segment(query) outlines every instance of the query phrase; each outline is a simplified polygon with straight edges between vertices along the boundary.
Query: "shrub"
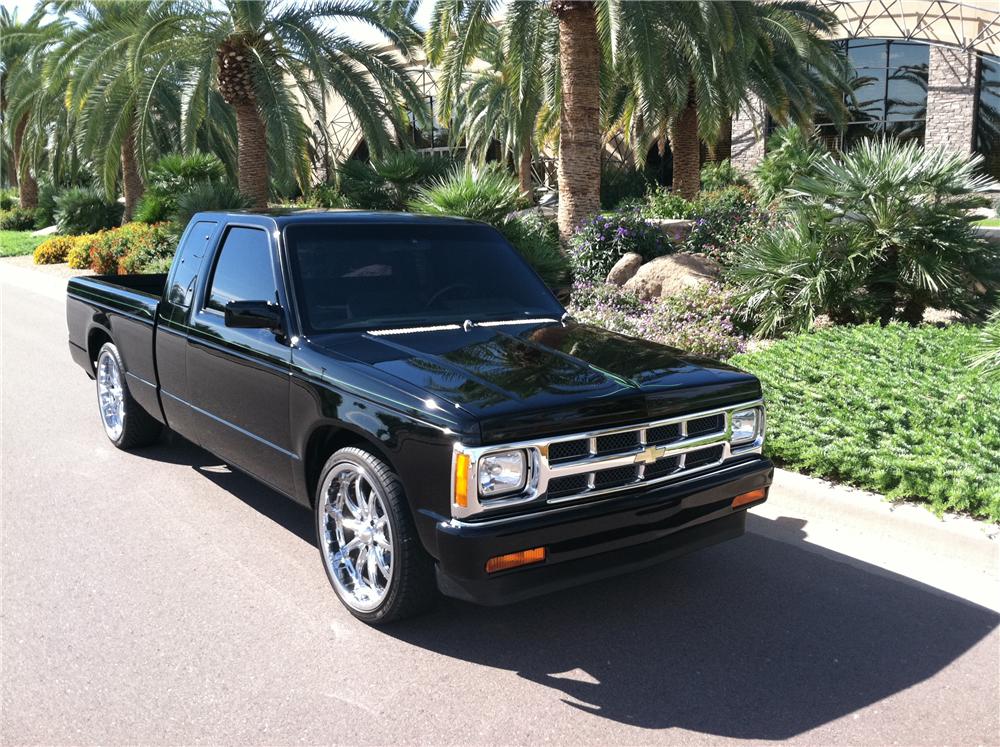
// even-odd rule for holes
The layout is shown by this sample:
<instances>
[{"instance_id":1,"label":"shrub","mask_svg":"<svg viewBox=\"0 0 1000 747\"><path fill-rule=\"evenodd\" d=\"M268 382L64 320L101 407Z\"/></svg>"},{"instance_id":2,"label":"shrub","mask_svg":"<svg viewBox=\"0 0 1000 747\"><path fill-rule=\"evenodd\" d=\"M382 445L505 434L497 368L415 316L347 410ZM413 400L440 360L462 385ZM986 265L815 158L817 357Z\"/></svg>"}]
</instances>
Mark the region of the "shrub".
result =
<instances>
[{"instance_id":1,"label":"shrub","mask_svg":"<svg viewBox=\"0 0 1000 747\"><path fill-rule=\"evenodd\" d=\"M727 267L741 247L755 243L767 228L769 217L758 205L752 193L748 189L734 187L718 192L702 193L691 206L690 214L696 221L688 237L686 247L689 252L708 255Z\"/></svg>"},{"instance_id":2,"label":"shrub","mask_svg":"<svg viewBox=\"0 0 1000 747\"><path fill-rule=\"evenodd\" d=\"M339 190L335 184L324 183L318 185L313 188L309 196L310 201L317 207L326 208L340 208L345 207L345 201Z\"/></svg>"},{"instance_id":3,"label":"shrub","mask_svg":"<svg viewBox=\"0 0 1000 747\"><path fill-rule=\"evenodd\" d=\"M673 248L660 229L635 213L621 213L608 216L596 216L584 222L571 237L569 251L570 263L576 280L586 282L603 282L608 273L621 257L628 253L638 253L645 261L670 252Z\"/></svg>"},{"instance_id":4,"label":"shrub","mask_svg":"<svg viewBox=\"0 0 1000 747\"><path fill-rule=\"evenodd\" d=\"M648 218L671 219L681 219L690 218L692 214L692 204L682 196L669 190L665 187L659 187L647 194L645 201L641 208L642 215Z\"/></svg>"},{"instance_id":5,"label":"shrub","mask_svg":"<svg viewBox=\"0 0 1000 747\"><path fill-rule=\"evenodd\" d=\"M972 366L981 370L988 376L1000 378L1000 307L991 316L987 324L983 327L976 350L976 355L972 361Z\"/></svg>"},{"instance_id":6,"label":"shrub","mask_svg":"<svg viewBox=\"0 0 1000 747\"><path fill-rule=\"evenodd\" d=\"M936 149L924 149L915 143L870 140L862 142L838 161L823 159L816 163L813 177L802 177L795 184L795 209L808 211L813 220L821 221L840 239L829 243L830 259L860 268L849 302L858 307L874 302L883 324L896 317L916 324L928 305L973 314L981 313L991 300L990 294L976 295L974 288L1000 284L1000 250L988 243L975 229L971 211L984 203L983 193L995 184L990 178L976 174L983 158L963 156Z\"/></svg>"},{"instance_id":7,"label":"shrub","mask_svg":"<svg viewBox=\"0 0 1000 747\"><path fill-rule=\"evenodd\" d=\"M600 189L601 209L606 210L622 209L626 203L640 203L653 181L643 172L623 164L619 165L605 162L601 170Z\"/></svg>"},{"instance_id":8,"label":"shrub","mask_svg":"<svg viewBox=\"0 0 1000 747\"><path fill-rule=\"evenodd\" d=\"M36 210L36 225L40 228L44 228L56 224L56 220L55 216L56 206L55 199L59 192L59 188L50 181L44 181L39 184L38 201L38 206Z\"/></svg>"},{"instance_id":9,"label":"shrub","mask_svg":"<svg viewBox=\"0 0 1000 747\"><path fill-rule=\"evenodd\" d=\"M467 166L458 168L418 189L415 197L410 203L410 209L414 212L433 215L450 215L466 217L496 225L502 224L510 213L520 205L523 199L517 180L502 168L490 165L480 169Z\"/></svg>"},{"instance_id":10,"label":"shrub","mask_svg":"<svg viewBox=\"0 0 1000 747\"><path fill-rule=\"evenodd\" d=\"M16 207L0 212L0 230L21 231L33 230L35 227L36 217L34 209Z\"/></svg>"},{"instance_id":11,"label":"shrub","mask_svg":"<svg viewBox=\"0 0 1000 747\"><path fill-rule=\"evenodd\" d=\"M70 268L75 269L87 269L91 267L91 247L97 239L100 234L87 234L80 236L72 237L73 244L66 256L66 260Z\"/></svg>"},{"instance_id":12,"label":"shrub","mask_svg":"<svg viewBox=\"0 0 1000 747\"><path fill-rule=\"evenodd\" d=\"M182 227L186 225L194 214L204 211L247 209L252 206L252 201L240 193L238 189L227 182L219 183L204 183L195 185L188 191L177 197L175 207L172 213L172 221Z\"/></svg>"},{"instance_id":13,"label":"shrub","mask_svg":"<svg viewBox=\"0 0 1000 747\"><path fill-rule=\"evenodd\" d=\"M196 191L202 194L211 190L233 191L228 182L225 167L221 160L215 155L195 152L191 154L169 154L162 157L150 168L146 191L135 210L134 220L150 224L171 220L186 223L178 218L178 200L184 195Z\"/></svg>"},{"instance_id":14,"label":"shrub","mask_svg":"<svg viewBox=\"0 0 1000 747\"><path fill-rule=\"evenodd\" d=\"M570 311L578 321L594 324L616 332L661 343L694 354L723 359L745 350L746 338L740 330L736 317L737 310L729 293L721 286L716 284L691 288L676 296L644 302L639 297L612 284L604 283L593 284L577 283L573 289Z\"/></svg>"},{"instance_id":15,"label":"shrub","mask_svg":"<svg viewBox=\"0 0 1000 747\"><path fill-rule=\"evenodd\" d=\"M977 329L959 325L914 328L893 324L881 326L836 327L777 342L765 349L739 356L732 362L760 376L769 406L766 452L790 466L876 490L892 498L927 501L935 511L954 510L1000 522L1000 429L995 414L1000 411L1000 387L965 364L977 344Z\"/></svg>"},{"instance_id":16,"label":"shrub","mask_svg":"<svg viewBox=\"0 0 1000 747\"><path fill-rule=\"evenodd\" d=\"M120 223L124 207L117 202L108 200L103 193L94 188L72 187L58 193L54 198L56 206L55 216L60 233L72 235L91 233L116 226Z\"/></svg>"},{"instance_id":17,"label":"shrub","mask_svg":"<svg viewBox=\"0 0 1000 747\"><path fill-rule=\"evenodd\" d=\"M701 170L701 189L708 192L718 191L735 186L749 186L748 182L742 173L735 168L729 158L715 163L710 162L705 164Z\"/></svg>"},{"instance_id":18,"label":"shrub","mask_svg":"<svg viewBox=\"0 0 1000 747\"><path fill-rule=\"evenodd\" d=\"M33 260L34 264L52 264L61 263L67 261L68 254L73 248L75 241L73 237L55 236L41 243L34 251L33 256Z\"/></svg>"},{"instance_id":19,"label":"shrub","mask_svg":"<svg viewBox=\"0 0 1000 747\"><path fill-rule=\"evenodd\" d=\"M821 159L827 157L824 149L806 129L795 125L779 128L767 142L767 154L754 170L753 179L760 198L763 202L768 203L784 195L797 179L814 173L814 168Z\"/></svg>"},{"instance_id":20,"label":"shrub","mask_svg":"<svg viewBox=\"0 0 1000 747\"><path fill-rule=\"evenodd\" d=\"M0 189L0 212L10 210L19 205L18 193L16 188L7 188L5 189Z\"/></svg>"},{"instance_id":21,"label":"shrub","mask_svg":"<svg viewBox=\"0 0 1000 747\"><path fill-rule=\"evenodd\" d=\"M566 283L568 275L568 260L561 250L556 223L537 213L531 213L511 219L499 227L505 236L550 287L559 288Z\"/></svg>"},{"instance_id":22,"label":"shrub","mask_svg":"<svg viewBox=\"0 0 1000 747\"><path fill-rule=\"evenodd\" d=\"M119 228L102 232L89 241L90 267L99 274L131 274L145 271L148 266L160 260L171 258L176 248L176 236L163 225L150 225L134 222Z\"/></svg>"},{"instance_id":23,"label":"shrub","mask_svg":"<svg viewBox=\"0 0 1000 747\"><path fill-rule=\"evenodd\" d=\"M397 151L370 162L348 160L338 168L340 190L345 206L369 210L404 210L410 201L415 197L417 188L451 171L454 165L451 159L440 156L427 157L413 151Z\"/></svg>"}]
</instances>

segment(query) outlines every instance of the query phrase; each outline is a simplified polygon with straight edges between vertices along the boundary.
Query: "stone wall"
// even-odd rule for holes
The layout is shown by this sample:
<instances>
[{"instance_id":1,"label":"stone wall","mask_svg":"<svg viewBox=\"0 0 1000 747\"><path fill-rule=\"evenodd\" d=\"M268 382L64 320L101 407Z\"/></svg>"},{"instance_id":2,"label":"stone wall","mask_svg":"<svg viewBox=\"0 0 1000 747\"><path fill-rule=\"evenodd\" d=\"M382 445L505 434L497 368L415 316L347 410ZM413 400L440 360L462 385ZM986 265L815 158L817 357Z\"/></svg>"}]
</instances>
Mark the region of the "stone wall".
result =
<instances>
[{"instance_id":1,"label":"stone wall","mask_svg":"<svg viewBox=\"0 0 1000 747\"><path fill-rule=\"evenodd\" d=\"M766 123L766 113L763 103L754 96L751 103L742 105L732 121L731 162L738 169L745 172L752 170L763 158L765 153L764 130Z\"/></svg>"},{"instance_id":2,"label":"stone wall","mask_svg":"<svg viewBox=\"0 0 1000 747\"><path fill-rule=\"evenodd\" d=\"M925 147L943 147L955 153L969 154L972 150L976 97L976 76L977 72L975 55L950 48L930 46Z\"/></svg>"}]
</instances>

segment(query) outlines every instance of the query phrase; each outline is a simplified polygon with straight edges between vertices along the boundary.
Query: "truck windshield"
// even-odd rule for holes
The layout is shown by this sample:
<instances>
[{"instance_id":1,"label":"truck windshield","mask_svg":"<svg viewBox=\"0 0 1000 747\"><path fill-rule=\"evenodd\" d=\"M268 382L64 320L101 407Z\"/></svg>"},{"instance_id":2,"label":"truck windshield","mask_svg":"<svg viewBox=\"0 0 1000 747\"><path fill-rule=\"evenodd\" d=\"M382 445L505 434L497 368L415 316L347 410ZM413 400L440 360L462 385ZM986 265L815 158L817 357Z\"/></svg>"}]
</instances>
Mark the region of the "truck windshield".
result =
<instances>
[{"instance_id":1,"label":"truck windshield","mask_svg":"<svg viewBox=\"0 0 1000 747\"><path fill-rule=\"evenodd\" d=\"M563 308L529 266L493 227L474 224L326 224L292 224L285 229L285 239L301 320L307 334L326 331L420 326L534 318L561 318Z\"/></svg>"}]
</instances>

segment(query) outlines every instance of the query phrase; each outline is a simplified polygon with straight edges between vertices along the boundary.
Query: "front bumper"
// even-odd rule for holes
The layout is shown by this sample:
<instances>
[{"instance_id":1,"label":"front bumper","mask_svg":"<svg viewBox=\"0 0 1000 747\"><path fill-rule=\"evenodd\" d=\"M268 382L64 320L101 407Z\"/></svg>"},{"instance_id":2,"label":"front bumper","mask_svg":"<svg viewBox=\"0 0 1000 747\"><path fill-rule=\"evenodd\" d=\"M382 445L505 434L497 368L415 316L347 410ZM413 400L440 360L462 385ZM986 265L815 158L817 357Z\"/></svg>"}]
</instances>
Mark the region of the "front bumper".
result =
<instances>
[{"instance_id":1,"label":"front bumper","mask_svg":"<svg viewBox=\"0 0 1000 747\"><path fill-rule=\"evenodd\" d=\"M773 477L773 466L768 459L755 458L677 483L667 483L583 505L566 506L511 519L478 522L440 521L436 526L438 588L448 596L488 605L504 604L645 567L744 534L746 507L731 509L733 497L758 488L769 488ZM546 560L538 564L487 575L485 565L491 557L538 547L546 547Z\"/></svg>"}]
</instances>

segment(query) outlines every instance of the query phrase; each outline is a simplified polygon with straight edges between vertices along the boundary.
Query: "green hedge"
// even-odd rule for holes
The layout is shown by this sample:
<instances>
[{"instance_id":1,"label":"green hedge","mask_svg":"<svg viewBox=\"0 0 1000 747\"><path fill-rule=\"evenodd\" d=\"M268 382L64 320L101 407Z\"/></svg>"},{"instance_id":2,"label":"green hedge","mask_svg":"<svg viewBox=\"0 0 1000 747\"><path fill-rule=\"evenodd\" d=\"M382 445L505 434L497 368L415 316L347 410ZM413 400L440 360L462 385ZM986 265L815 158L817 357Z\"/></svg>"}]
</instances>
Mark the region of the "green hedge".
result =
<instances>
[{"instance_id":1,"label":"green hedge","mask_svg":"<svg viewBox=\"0 0 1000 747\"><path fill-rule=\"evenodd\" d=\"M1000 384L967 365L977 349L979 330L973 327L911 327L893 324L885 328L874 325L833 328L780 341L766 349L737 356L731 362L761 377L768 405L767 453L788 466L881 492L893 499L927 501L935 511L961 511L1000 523Z\"/></svg>"}]
</instances>

